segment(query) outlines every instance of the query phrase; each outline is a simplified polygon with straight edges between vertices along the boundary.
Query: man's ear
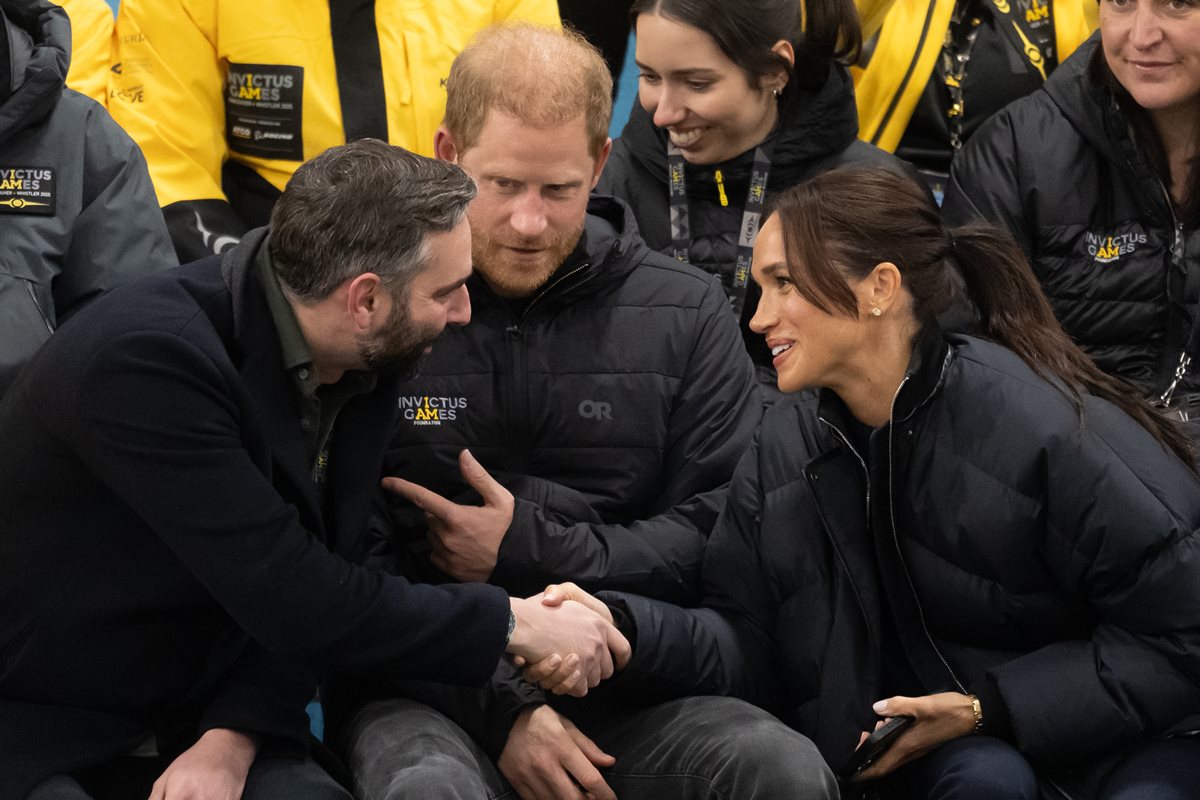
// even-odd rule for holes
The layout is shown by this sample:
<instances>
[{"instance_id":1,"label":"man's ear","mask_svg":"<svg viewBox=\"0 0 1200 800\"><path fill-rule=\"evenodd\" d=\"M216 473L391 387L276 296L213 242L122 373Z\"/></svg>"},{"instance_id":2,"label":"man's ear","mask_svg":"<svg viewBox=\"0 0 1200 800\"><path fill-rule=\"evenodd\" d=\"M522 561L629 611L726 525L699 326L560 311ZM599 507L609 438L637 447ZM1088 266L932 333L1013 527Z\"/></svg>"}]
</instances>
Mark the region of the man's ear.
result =
<instances>
[{"instance_id":1,"label":"man's ear","mask_svg":"<svg viewBox=\"0 0 1200 800\"><path fill-rule=\"evenodd\" d=\"M360 330L370 330L372 321L378 314L386 313L383 300L386 293L382 281L377 274L368 272L349 280L346 286L346 310L354 326Z\"/></svg>"},{"instance_id":2,"label":"man's ear","mask_svg":"<svg viewBox=\"0 0 1200 800\"><path fill-rule=\"evenodd\" d=\"M449 131L444 126L440 126L435 133L434 142L434 149L435 155L438 159L452 163L458 164L459 151Z\"/></svg>"},{"instance_id":3,"label":"man's ear","mask_svg":"<svg viewBox=\"0 0 1200 800\"><path fill-rule=\"evenodd\" d=\"M594 173L590 188L594 190L602 174L604 167L611 152L613 142L611 138L607 138L596 159Z\"/></svg>"}]
</instances>

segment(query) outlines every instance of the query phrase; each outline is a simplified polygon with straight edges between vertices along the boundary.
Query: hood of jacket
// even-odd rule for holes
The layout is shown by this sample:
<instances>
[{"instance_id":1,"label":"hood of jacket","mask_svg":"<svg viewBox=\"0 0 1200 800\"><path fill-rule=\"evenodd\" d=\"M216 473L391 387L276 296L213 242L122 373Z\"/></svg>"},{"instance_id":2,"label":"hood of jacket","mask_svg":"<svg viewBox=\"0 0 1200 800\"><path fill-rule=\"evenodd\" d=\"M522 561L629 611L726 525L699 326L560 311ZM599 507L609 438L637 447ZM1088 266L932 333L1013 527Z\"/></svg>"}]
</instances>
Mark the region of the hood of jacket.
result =
<instances>
[{"instance_id":1,"label":"hood of jacket","mask_svg":"<svg viewBox=\"0 0 1200 800\"><path fill-rule=\"evenodd\" d=\"M0 145L17 132L40 121L51 111L63 91L70 55L70 24L65 11L47 0L0 0L0 34L6 38L11 85L0 96L11 93L0 105Z\"/></svg>"},{"instance_id":2,"label":"hood of jacket","mask_svg":"<svg viewBox=\"0 0 1200 800\"><path fill-rule=\"evenodd\" d=\"M1111 89L1099 81L1095 62L1103 57L1099 31L1096 31L1068 60L1053 73L1043 87L1050 99L1079 135L1119 172L1128 176L1131 184L1140 186L1151 202L1157 205L1163 203L1164 195L1156 174L1137 146L1127 118L1121 109L1120 102Z\"/></svg>"},{"instance_id":3,"label":"hood of jacket","mask_svg":"<svg viewBox=\"0 0 1200 800\"><path fill-rule=\"evenodd\" d=\"M797 88L795 80L789 83L780 99L780 123L773 136L776 140L772 157L771 184L792 186L809 172L813 163L836 156L845 150L857 137L858 125L851 78L845 67L834 66L823 84L812 90ZM621 135L634 157L651 174L667 182L667 154L668 136L666 130L654 125L651 115L635 102L630 118ZM736 180L740 172L749 172L752 166L753 149L720 164L696 165L698 169L709 170L719 167Z\"/></svg>"}]
</instances>

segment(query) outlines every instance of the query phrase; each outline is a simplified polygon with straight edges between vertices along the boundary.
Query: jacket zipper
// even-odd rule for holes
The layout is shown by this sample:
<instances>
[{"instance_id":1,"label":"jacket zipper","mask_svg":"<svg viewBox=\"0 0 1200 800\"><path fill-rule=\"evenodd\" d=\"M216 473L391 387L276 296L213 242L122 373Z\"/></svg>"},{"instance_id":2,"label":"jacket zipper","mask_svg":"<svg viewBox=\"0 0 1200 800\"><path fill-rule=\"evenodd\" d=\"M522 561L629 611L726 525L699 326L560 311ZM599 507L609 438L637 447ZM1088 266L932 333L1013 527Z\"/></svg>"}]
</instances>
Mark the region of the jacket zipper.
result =
<instances>
[{"instance_id":1,"label":"jacket zipper","mask_svg":"<svg viewBox=\"0 0 1200 800\"><path fill-rule=\"evenodd\" d=\"M528 455L529 427L528 378L523 335L525 323L535 305L557 286L590 266L590 262L585 261L577 267L564 274L540 291L526 307L518 320L505 328L510 358L510 374L509 389L512 401L508 427L510 447L516 452Z\"/></svg>"},{"instance_id":2,"label":"jacket zipper","mask_svg":"<svg viewBox=\"0 0 1200 800\"><path fill-rule=\"evenodd\" d=\"M31 300L41 319L50 334L54 334L55 328L49 319L38 300L37 296L34 290L32 282L26 281L26 288L30 296Z\"/></svg>"},{"instance_id":3,"label":"jacket zipper","mask_svg":"<svg viewBox=\"0 0 1200 800\"><path fill-rule=\"evenodd\" d=\"M956 675L933 638L928 628L923 608L909 569L901 551L895 517L894 499L895 491L895 482L893 458L893 443L895 427L894 411L896 401L900 392L909 379L906 374L893 398L889 415L888 449L889 513L896 553L903 569L913 597L916 603L920 621L927 640L952 679L963 695L968 694L966 688Z\"/></svg>"}]
</instances>

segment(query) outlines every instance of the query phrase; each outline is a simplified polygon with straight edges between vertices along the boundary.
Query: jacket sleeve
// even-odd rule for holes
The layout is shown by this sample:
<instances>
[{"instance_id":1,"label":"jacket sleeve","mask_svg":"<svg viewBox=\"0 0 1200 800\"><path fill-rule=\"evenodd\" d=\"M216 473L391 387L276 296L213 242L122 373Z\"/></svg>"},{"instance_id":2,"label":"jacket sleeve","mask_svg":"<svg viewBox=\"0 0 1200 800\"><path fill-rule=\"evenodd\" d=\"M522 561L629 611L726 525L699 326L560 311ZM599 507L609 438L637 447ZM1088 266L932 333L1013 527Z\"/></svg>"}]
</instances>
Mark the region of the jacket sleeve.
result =
<instances>
[{"instance_id":1,"label":"jacket sleeve","mask_svg":"<svg viewBox=\"0 0 1200 800\"><path fill-rule=\"evenodd\" d=\"M501 659L488 685L481 689L451 686L445 683L409 681L398 686L398 694L427 705L439 711L469 734L495 762L507 744L509 734L519 714L528 707L548 704L547 694L537 687L522 680L517 670L508 659Z\"/></svg>"},{"instance_id":2,"label":"jacket sleeve","mask_svg":"<svg viewBox=\"0 0 1200 800\"><path fill-rule=\"evenodd\" d=\"M99 351L81 371L70 401L71 431L81 459L158 537L243 630L273 653L317 666L339 667L377 674L481 684L491 675L502 652L510 602L501 590L476 584L450 587L420 586L356 566L331 553L319 539L301 525L296 507L285 501L250 452L269 458L270 446L240 395L248 390L238 376L208 356L208 347L224 349L220 341L205 345L159 330L125 333Z\"/></svg>"},{"instance_id":3,"label":"jacket sleeve","mask_svg":"<svg viewBox=\"0 0 1200 800\"><path fill-rule=\"evenodd\" d=\"M136 145L100 108L90 104L91 108L85 118L83 199L81 211L72 224L70 242L62 273L55 278L53 289L56 317L60 323L94 297L134 278L177 265L161 212L157 205L144 160Z\"/></svg>"},{"instance_id":4,"label":"jacket sleeve","mask_svg":"<svg viewBox=\"0 0 1200 800\"><path fill-rule=\"evenodd\" d=\"M231 729L269 739L273 750L299 756L306 752L309 736L309 720L305 710L306 704L315 696L317 681L315 673L304 666L271 653L252 639L239 659L222 677L201 713L196 736L215 728Z\"/></svg>"},{"instance_id":5,"label":"jacket sleeve","mask_svg":"<svg viewBox=\"0 0 1200 800\"><path fill-rule=\"evenodd\" d=\"M729 495L704 557L704 607L686 609L664 602L630 594L602 592L598 596L626 618L623 630L632 634L633 655L629 664L610 681L602 684L596 691L614 692L626 699L650 703L687 695L726 695L739 697L769 709L780 705L780 680L773 665L779 663L771 634L780 600L763 576L767 573L759 547L759 527L764 503L760 478L760 452L757 441L741 460L730 484Z\"/></svg>"},{"instance_id":6,"label":"jacket sleeve","mask_svg":"<svg viewBox=\"0 0 1200 800\"><path fill-rule=\"evenodd\" d=\"M1015 114L1011 107L992 116L972 137L952 161L950 176L942 209L943 217L948 226L960 226L973 221L984 221L1006 227L1021 245L1029 258L1033 257L1033 236L1029 226L1022 184L1022 168L1033 168L1022 158Z\"/></svg>"},{"instance_id":7,"label":"jacket sleeve","mask_svg":"<svg viewBox=\"0 0 1200 800\"><path fill-rule=\"evenodd\" d=\"M68 13L71 23L71 56L66 82L69 87L95 100L103 106L107 106L108 78L114 40L114 24L112 10L103 0L63 0L61 5Z\"/></svg>"},{"instance_id":8,"label":"jacket sleeve","mask_svg":"<svg viewBox=\"0 0 1200 800\"><path fill-rule=\"evenodd\" d=\"M224 79L216 47L216 3L212 0L126 0L119 5L116 24L117 38L110 84L110 113L141 147L149 166L150 174L181 262L187 262L221 250L237 241L247 229L227 201L221 187L221 169L227 157L223 103Z\"/></svg>"},{"instance_id":9,"label":"jacket sleeve","mask_svg":"<svg viewBox=\"0 0 1200 800\"><path fill-rule=\"evenodd\" d=\"M515 593L541 591L548 583L570 579L585 587L634 592L692 605L699 595L699 570L707 537L713 528L732 470L752 437L763 410L753 370L723 295L714 280L705 293L690 340L695 343L668 424L661 474L662 489L649 516L622 525L580 521L569 523L553 518L545 509L526 500L518 500L511 525L503 541L491 580Z\"/></svg>"},{"instance_id":10,"label":"jacket sleeve","mask_svg":"<svg viewBox=\"0 0 1200 800\"><path fill-rule=\"evenodd\" d=\"M1097 622L1090 638L1055 642L989 671L1006 705L1018 747L1035 758L1055 763L1087 760L1159 734L1200 708L1200 502L1200 482L1180 460L1165 454L1154 440L1130 421L1107 403L1090 398L1082 427L1075 435L1047 444L1046 459L1044 559L1064 590L1087 601ZM1122 437L1118 451L1102 432L1116 428Z\"/></svg>"}]
</instances>

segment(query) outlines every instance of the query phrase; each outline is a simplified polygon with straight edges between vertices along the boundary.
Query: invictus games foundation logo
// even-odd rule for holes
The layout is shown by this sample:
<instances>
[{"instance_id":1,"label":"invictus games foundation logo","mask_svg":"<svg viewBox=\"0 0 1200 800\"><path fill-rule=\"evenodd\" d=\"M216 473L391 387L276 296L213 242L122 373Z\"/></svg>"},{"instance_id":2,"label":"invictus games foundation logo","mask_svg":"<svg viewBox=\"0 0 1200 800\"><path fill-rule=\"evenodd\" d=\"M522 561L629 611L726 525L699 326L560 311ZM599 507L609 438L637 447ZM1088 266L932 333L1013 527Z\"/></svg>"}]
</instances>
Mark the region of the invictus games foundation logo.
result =
<instances>
[{"instance_id":1,"label":"invictus games foundation logo","mask_svg":"<svg viewBox=\"0 0 1200 800\"><path fill-rule=\"evenodd\" d=\"M1135 252L1137 248L1147 242L1146 234L1140 232L1116 233L1109 235L1088 233L1085 236L1085 243L1088 254L1097 262L1105 264L1115 262L1126 256Z\"/></svg>"},{"instance_id":2,"label":"invictus games foundation logo","mask_svg":"<svg viewBox=\"0 0 1200 800\"><path fill-rule=\"evenodd\" d=\"M398 402L403 418L416 426L440 426L444 422L456 421L460 411L465 411L468 405L466 397L437 397L425 395L426 396L401 396Z\"/></svg>"}]
</instances>

